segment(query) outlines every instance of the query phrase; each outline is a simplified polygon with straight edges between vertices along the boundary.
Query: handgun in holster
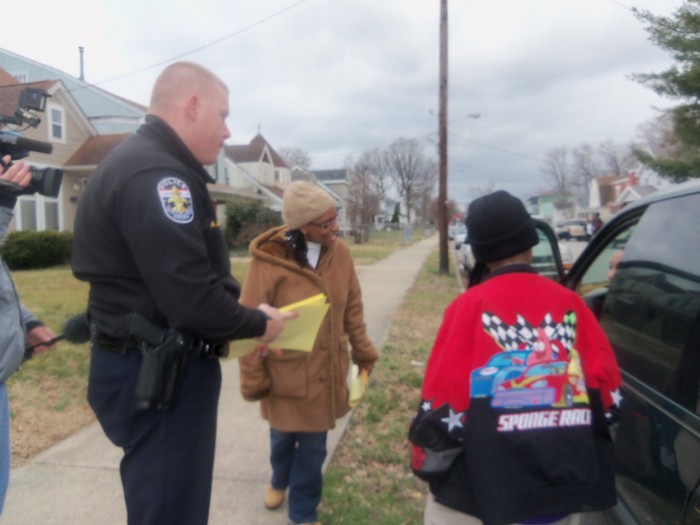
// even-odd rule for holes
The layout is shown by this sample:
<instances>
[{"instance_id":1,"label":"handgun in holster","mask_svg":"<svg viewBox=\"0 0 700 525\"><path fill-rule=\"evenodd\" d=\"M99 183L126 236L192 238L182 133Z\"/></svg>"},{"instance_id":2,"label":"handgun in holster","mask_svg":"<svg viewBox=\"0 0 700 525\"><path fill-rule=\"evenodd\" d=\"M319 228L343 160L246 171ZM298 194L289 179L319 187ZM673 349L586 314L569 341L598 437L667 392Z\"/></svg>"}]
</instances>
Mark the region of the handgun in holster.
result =
<instances>
[{"instance_id":1,"label":"handgun in holster","mask_svg":"<svg viewBox=\"0 0 700 525\"><path fill-rule=\"evenodd\" d=\"M128 324L129 337L135 341L142 353L142 360L136 385L135 394L136 407L140 410L147 410L153 408L164 410L170 409L176 401L181 385L185 361L191 345L191 341L189 337L173 329L164 329L152 323L138 314L129 315Z\"/></svg>"}]
</instances>

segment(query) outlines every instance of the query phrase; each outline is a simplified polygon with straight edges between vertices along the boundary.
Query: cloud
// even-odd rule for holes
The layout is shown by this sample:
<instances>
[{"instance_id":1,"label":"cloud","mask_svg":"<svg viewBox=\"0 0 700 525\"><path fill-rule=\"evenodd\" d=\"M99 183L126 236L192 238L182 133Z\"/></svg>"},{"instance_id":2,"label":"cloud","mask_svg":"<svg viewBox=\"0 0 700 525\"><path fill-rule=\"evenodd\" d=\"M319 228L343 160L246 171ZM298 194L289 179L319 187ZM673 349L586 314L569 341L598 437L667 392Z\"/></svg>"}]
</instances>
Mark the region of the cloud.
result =
<instances>
[{"instance_id":1,"label":"cloud","mask_svg":"<svg viewBox=\"0 0 700 525\"><path fill-rule=\"evenodd\" d=\"M25 24L26 8L16 1L3 6L4 23L2 47L78 76L79 70L78 46L84 46L85 79L128 99L147 104L153 81L165 63L180 57L200 62L216 71L231 88L231 143L247 143L259 129L274 146L300 147L308 152L315 168L339 167L351 156L372 148L386 146L399 137L420 138L428 153L436 153L439 57L439 1L416 0L199 0L195 3L182 0L106 0L100 3L88 0L34 1L31 25ZM524 196L547 186L540 169L549 149L612 140L622 144L632 140L637 126L655 115L654 107L669 104L629 78L632 73L664 70L672 59L649 42L647 33L622 0L491 0L479 2L449 1L449 163L450 196L461 203L474 196L471 188L494 185ZM683 3L679 0L635 0L636 7L667 15Z\"/></svg>"}]
</instances>

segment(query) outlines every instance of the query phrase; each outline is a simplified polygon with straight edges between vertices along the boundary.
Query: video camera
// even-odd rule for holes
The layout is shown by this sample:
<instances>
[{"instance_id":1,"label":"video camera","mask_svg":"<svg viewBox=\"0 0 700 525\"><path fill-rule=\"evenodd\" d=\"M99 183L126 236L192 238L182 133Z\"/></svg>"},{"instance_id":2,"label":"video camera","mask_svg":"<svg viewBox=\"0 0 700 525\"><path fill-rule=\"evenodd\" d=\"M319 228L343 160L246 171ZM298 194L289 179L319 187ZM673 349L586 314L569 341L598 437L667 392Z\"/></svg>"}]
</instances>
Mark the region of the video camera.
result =
<instances>
[{"instance_id":1,"label":"video camera","mask_svg":"<svg viewBox=\"0 0 700 525\"><path fill-rule=\"evenodd\" d=\"M0 180L0 194L15 195L39 193L51 197L57 197L60 190L63 174L62 170L54 168L39 169L30 167L32 177L30 183L24 188L8 181ZM13 116L0 115L0 124L31 127L36 128L41 120L32 111L44 112L47 99L50 95L44 90L32 88L25 88L20 92L18 108ZM53 148L50 143L23 138L17 131L0 131L0 161L4 168L10 167L2 162L1 158L9 154L13 161L24 158L32 151L43 153L51 153Z\"/></svg>"}]
</instances>

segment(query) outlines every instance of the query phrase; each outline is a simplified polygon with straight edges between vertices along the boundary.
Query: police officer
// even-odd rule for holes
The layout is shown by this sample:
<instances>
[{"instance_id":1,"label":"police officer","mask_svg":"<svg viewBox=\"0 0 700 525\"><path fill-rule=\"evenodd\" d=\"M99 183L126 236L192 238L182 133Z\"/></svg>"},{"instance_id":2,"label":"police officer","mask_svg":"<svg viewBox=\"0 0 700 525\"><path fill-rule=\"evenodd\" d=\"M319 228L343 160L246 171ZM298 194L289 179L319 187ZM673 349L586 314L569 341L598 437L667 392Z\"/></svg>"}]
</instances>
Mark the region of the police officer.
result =
<instances>
[{"instance_id":1,"label":"police officer","mask_svg":"<svg viewBox=\"0 0 700 525\"><path fill-rule=\"evenodd\" d=\"M207 523L213 470L217 409L221 378L220 360L210 357L230 339L257 337L263 344L275 340L290 316L264 304L253 310L237 303L241 287L231 275L228 253L206 185L214 181L202 165L213 164L230 133L225 122L228 115L228 89L218 77L198 64L180 61L167 67L155 82L146 122L130 137L108 154L92 175L80 201L75 222L72 268L76 278L90 283L88 310L93 334L88 399L108 439L125 450L120 470L130 525L161 524L201 525ZM139 411L133 399L142 359L139 340L130 330L131 314L136 314L163 330L174 330L192 339L209 357L191 354L186 358L177 400L166 411L155 406Z\"/></svg>"}]
</instances>

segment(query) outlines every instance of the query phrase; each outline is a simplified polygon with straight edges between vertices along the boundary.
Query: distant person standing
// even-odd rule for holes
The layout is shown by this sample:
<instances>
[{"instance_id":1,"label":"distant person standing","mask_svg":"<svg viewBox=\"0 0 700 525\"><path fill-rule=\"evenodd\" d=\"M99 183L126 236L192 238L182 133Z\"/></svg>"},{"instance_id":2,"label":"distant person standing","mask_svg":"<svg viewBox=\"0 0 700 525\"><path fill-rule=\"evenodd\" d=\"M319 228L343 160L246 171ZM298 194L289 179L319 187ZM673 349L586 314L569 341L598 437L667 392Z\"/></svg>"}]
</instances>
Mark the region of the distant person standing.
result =
<instances>
[{"instance_id":1,"label":"distant person standing","mask_svg":"<svg viewBox=\"0 0 700 525\"><path fill-rule=\"evenodd\" d=\"M595 213L595 214L592 221L593 229L593 234L597 233L601 228L603 226L603 222L601 218L599 213Z\"/></svg>"},{"instance_id":2,"label":"distant person standing","mask_svg":"<svg viewBox=\"0 0 700 525\"><path fill-rule=\"evenodd\" d=\"M590 241L594 233L594 226L592 220L587 220L585 225L586 241Z\"/></svg>"},{"instance_id":3,"label":"distant person standing","mask_svg":"<svg viewBox=\"0 0 700 525\"><path fill-rule=\"evenodd\" d=\"M417 476L429 482L430 488L424 519L425 525L467 525L546 524L571 525L578 522L578 512L612 508L616 500L612 443L605 412L613 407L621 379L613 351L591 310L577 294L536 273L532 266L532 249L539 241L534 224L521 201L502 190L472 201L466 221L474 257L490 269L485 279L462 294L447 308L427 365L419 408L408 430L412 449L411 468Z\"/></svg>"},{"instance_id":4,"label":"distant person standing","mask_svg":"<svg viewBox=\"0 0 700 525\"><path fill-rule=\"evenodd\" d=\"M244 399L251 401L260 400L262 416L270 422L270 434L272 477L264 496L264 505L270 510L282 505L288 490L290 524L318 524L317 510L322 494L322 468L327 452L327 432L349 411L347 379L350 359L369 374L379 354L367 335L361 292L350 250L338 237L338 214L335 202L326 191L308 182L295 181L284 191L282 213L285 225L268 230L252 241L249 251L253 257L243 288L241 302L251 305L266 301L279 308L324 292L330 305L310 353L285 350L279 356L271 352L264 360L252 355L240 359L241 389Z\"/></svg>"},{"instance_id":5,"label":"distant person standing","mask_svg":"<svg viewBox=\"0 0 700 525\"><path fill-rule=\"evenodd\" d=\"M254 337L270 343L282 332L287 317L265 303L250 309L239 304L240 286L230 274L229 255L206 184L214 181L203 166L214 163L229 133L226 122L229 111L227 86L202 65L179 61L167 67L156 80L146 121L137 132L109 153L90 178L78 206L75 224L72 267L76 278L90 283L88 311L93 335L87 398L108 438L125 451L120 468L129 525L202 525L208 522L221 376L219 357L225 355L227 340Z\"/></svg>"}]
</instances>

